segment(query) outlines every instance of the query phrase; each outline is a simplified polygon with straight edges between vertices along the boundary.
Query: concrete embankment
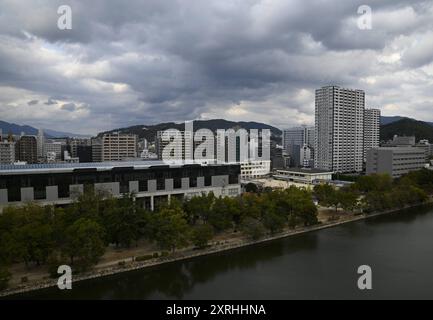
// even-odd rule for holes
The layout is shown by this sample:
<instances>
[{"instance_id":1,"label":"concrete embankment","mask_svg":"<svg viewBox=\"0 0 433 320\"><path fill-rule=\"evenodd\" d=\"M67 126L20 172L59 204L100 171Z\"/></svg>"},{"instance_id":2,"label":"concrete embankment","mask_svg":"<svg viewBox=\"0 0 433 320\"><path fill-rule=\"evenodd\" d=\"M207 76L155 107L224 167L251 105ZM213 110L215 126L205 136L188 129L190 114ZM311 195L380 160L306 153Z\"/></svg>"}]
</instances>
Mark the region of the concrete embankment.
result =
<instances>
[{"instance_id":1,"label":"concrete embankment","mask_svg":"<svg viewBox=\"0 0 433 320\"><path fill-rule=\"evenodd\" d=\"M117 274L157 266L163 264L212 254L254 245L280 239L305 233L333 227L352 222L387 214L396 213L409 208L418 206L408 206L404 208L369 214L351 215L343 217L336 221L331 221L322 223L312 226L289 230L254 241L252 240L238 240L232 241L228 240L215 244L208 248L200 250L194 250L192 249L173 253L168 256L155 258L141 262L135 261L127 262L123 264L119 264L116 262L111 266L100 269L93 270L89 272L74 276L73 283ZM46 280L29 283L5 290L0 292L0 296L8 296L51 287L57 286L57 279L46 279ZM431 204L422 204L424 205L432 205Z\"/></svg>"}]
</instances>

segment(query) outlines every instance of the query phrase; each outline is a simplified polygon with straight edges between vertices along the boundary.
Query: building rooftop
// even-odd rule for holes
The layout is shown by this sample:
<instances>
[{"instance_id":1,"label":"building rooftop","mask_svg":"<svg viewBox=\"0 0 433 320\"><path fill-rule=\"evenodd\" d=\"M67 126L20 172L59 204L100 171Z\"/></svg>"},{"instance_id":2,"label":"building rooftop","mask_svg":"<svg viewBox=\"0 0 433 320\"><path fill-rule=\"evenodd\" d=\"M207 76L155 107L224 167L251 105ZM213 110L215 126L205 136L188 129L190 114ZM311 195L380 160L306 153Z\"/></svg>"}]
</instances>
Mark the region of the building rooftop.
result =
<instances>
[{"instance_id":1,"label":"building rooftop","mask_svg":"<svg viewBox=\"0 0 433 320\"><path fill-rule=\"evenodd\" d=\"M114 168L145 169L153 167L168 167L199 166L226 165L233 164L235 163L204 163L192 161L172 161L150 160L145 160L141 161L127 161L105 162L77 163L61 163L39 164L0 164L0 175L4 174L31 173L43 173L66 172L71 172L79 170L85 170L108 171Z\"/></svg>"},{"instance_id":2,"label":"building rooftop","mask_svg":"<svg viewBox=\"0 0 433 320\"><path fill-rule=\"evenodd\" d=\"M296 173L313 174L328 173L332 174L333 172L331 171L318 169L312 168L288 168L286 169L279 169L276 171L281 172L292 172Z\"/></svg>"},{"instance_id":3,"label":"building rooftop","mask_svg":"<svg viewBox=\"0 0 433 320\"><path fill-rule=\"evenodd\" d=\"M375 150L383 150L400 151L410 151L421 152L425 152L422 146L381 146L383 147L372 148Z\"/></svg>"}]
</instances>

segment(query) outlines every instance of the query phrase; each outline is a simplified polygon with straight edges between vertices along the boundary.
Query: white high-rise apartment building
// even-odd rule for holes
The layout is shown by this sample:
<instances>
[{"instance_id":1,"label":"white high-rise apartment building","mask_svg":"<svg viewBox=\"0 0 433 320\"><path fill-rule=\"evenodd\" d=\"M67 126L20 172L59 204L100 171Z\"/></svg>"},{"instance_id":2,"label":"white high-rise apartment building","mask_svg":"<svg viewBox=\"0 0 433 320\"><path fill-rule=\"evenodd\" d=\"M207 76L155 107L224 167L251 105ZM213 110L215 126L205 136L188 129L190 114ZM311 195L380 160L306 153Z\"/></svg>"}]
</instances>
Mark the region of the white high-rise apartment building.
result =
<instances>
[{"instance_id":1,"label":"white high-rise apartment building","mask_svg":"<svg viewBox=\"0 0 433 320\"><path fill-rule=\"evenodd\" d=\"M137 158L137 136L132 134L111 133L113 134L105 134L102 139L102 161L120 161L125 160L129 158Z\"/></svg>"},{"instance_id":2,"label":"white high-rise apartment building","mask_svg":"<svg viewBox=\"0 0 433 320\"><path fill-rule=\"evenodd\" d=\"M13 164L15 161L15 142L5 141L0 141L0 164Z\"/></svg>"},{"instance_id":3,"label":"white high-rise apartment building","mask_svg":"<svg viewBox=\"0 0 433 320\"><path fill-rule=\"evenodd\" d=\"M38 131L37 140L37 157L40 158L44 158L45 156L45 149L44 151L45 143L45 138L44 134L43 129L39 129Z\"/></svg>"},{"instance_id":4,"label":"white high-rise apartment building","mask_svg":"<svg viewBox=\"0 0 433 320\"><path fill-rule=\"evenodd\" d=\"M364 118L364 160L366 159L367 151L374 148L378 148L380 140L380 118L381 114L379 109L365 109Z\"/></svg>"},{"instance_id":5,"label":"white high-rise apartment building","mask_svg":"<svg viewBox=\"0 0 433 320\"><path fill-rule=\"evenodd\" d=\"M359 172L363 171L364 147L364 124L365 102L365 92L361 90L347 89L336 86L327 86L316 90L315 101L315 167L319 169L329 170L342 173Z\"/></svg>"}]
</instances>

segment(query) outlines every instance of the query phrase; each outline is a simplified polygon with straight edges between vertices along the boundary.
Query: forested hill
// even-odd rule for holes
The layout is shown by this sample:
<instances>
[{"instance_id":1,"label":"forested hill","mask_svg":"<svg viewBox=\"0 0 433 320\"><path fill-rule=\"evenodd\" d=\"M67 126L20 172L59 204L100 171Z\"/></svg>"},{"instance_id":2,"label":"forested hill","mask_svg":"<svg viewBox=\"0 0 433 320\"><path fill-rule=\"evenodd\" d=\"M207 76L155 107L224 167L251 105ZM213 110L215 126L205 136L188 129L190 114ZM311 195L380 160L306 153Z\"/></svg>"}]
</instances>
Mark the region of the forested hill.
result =
<instances>
[{"instance_id":1,"label":"forested hill","mask_svg":"<svg viewBox=\"0 0 433 320\"><path fill-rule=\"evenodd\" d=\"M406 136L410 136L414 135L417 141L421 139L427 139L431 142L433 142L433 126L429 123L408 118L404 118L404 119L381 126L380 135L382 141L386 141L392 139L394 135Z\"/></svg>"},{"instance_id":2,"label":"forested hill","mask_svg":"<svg viewBox=\"0 0 433 320\"><path fill-rule=\"evenodd\" d=\"M280 139L281 134L281 130L275 127L263 123L253 122L237 122L220 119L214 119L212 120L198 120L194 121L194 131L204 128L210 129L215 132L218 129L236 129L242 128L247 130L254 129L270 129L273 139L277 140ZM129 127L115 129L108 131L99 133L98 136L101 136L106 133L119 132L124 133L135 134L142 138L146 138L149 142L154 141L157 131L161 131L169 129L177 129L181 131L185 129L184 123L179 123L170 122L166 123L162 123L153 125L137 125Z\"/></svg>"}]
</instances>

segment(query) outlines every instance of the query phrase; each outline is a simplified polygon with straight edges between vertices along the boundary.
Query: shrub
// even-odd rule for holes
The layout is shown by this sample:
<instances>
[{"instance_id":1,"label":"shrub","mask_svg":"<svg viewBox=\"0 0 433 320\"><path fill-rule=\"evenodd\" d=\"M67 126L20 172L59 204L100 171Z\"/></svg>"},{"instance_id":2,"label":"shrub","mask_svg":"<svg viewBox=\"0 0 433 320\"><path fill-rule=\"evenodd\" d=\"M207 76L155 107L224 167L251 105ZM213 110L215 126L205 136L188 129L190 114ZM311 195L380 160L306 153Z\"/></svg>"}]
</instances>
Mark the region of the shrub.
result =
<instances>
[{"instance_id":1,"label":"shrub","mask_svg":"<svg viewBox=\"0 0 433 320\"><path fill-rule=\"evenodd\" d=\"M8 286L9 281L11 278L11 274L6 268L0 267L0 290L3 290L7 288Z\"/></svg>"},{"instance_id":2,"label":"shrub","mask_svg":"<svg viewBox=\"0 0 433 320\"><path fill-rule=\"evenodd\" d=\"M137 256L135 259L135 261L145 261L153 258L153 255L144 255L142 256Z\"/></svg>"}]
</instances>

